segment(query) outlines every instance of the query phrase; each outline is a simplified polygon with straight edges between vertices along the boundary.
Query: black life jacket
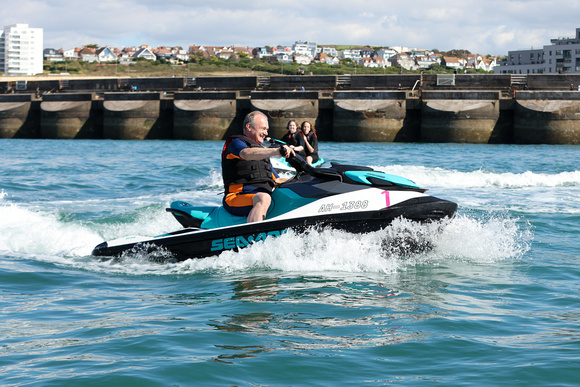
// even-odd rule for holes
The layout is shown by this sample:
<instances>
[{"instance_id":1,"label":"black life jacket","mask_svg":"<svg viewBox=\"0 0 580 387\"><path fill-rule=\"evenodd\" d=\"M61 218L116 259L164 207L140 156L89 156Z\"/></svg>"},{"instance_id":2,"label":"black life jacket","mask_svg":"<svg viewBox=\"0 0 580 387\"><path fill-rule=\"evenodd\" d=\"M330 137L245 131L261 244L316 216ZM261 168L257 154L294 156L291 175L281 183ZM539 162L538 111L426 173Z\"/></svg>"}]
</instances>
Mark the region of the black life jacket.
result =
<instances>
[{"instance_id":1,"label":"black life jacket","mask_svg":"<svg viewBox=\"0 0 580 387\"><path fill-rule=\"evenodd\" d=\"M307 155L318 154L318 142L317 137L314 131L311 130L308 134L303 134L306 139L313 148L313 152L309 152L306 146L305 145L305 150Z\"/></svg>"},{"instance_id":2,"label":"black life jacket","mask_svg":"<svg viewBox=\"0 0 580 387\"><path fill-rule=\"evenodd\" d=\"M282 137L281 141L283 141L288 145L295 146L299 146L303 145L302 142L301 133L297 131L298 132L296 132L292 134L289 132L283 137Z\"/></svg>"},{"instance_id":3,"label":"black life jacket","mask_svg":"<svg viewBox=\"0 0 580 387\"><path fill-rule=\"evenodd\" d=\"M245 142L248 147L253 148L257 147L262 148L262 146L244 135L236 135L229 138L224 145L222 152L222 174L226 193L229 193L229 186L233 184L242 184L265 189L271 193L275 185L272 168L269 158L264 160L254 160L250 161L241 159L226 159L226 152L227 148L234 139L238 138Z\"/></svg>"}]
</instances>

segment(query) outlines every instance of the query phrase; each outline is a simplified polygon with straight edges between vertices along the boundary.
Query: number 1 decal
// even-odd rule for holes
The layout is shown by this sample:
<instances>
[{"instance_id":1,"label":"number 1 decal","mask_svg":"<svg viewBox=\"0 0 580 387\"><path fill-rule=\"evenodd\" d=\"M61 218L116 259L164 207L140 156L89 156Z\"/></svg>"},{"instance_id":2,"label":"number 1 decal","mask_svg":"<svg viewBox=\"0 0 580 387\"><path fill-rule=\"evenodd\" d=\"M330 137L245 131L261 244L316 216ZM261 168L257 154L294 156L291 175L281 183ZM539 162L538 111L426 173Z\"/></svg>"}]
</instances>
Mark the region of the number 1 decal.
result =
<instances>
[{"instance_id":1,"label":"number 1 decal","mask_svg":"<svg viewBox=\"0 0 580 387\"><path fill-rule=\"evenodd\" d=\"M389 207L390 205L390 200L389 191L384 191L381 193L385 195L386 207Z\"/></svg>"}]
</instances>

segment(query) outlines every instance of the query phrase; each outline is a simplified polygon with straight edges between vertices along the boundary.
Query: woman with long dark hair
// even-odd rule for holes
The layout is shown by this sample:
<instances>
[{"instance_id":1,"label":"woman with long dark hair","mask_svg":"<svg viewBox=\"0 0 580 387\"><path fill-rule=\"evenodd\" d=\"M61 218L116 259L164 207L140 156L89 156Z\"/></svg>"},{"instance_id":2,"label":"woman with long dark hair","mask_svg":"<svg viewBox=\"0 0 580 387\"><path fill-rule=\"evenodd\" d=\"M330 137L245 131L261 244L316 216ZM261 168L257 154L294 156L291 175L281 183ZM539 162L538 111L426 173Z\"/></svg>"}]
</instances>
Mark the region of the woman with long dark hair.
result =
<instances>
[{"instance_id":1,"label":"woman with long dark hair","mask_svg":"<svg viewBox=\"0 0 580 387\"><path fill-rule=\"evenodd\" d=\"M319 160L318 149L318 140L316 135L314 126L308 121L304 121L301 126L302 133L304 137L304 149L306 156L306 161L311 165Z\"/></svg>"}]
</instances>

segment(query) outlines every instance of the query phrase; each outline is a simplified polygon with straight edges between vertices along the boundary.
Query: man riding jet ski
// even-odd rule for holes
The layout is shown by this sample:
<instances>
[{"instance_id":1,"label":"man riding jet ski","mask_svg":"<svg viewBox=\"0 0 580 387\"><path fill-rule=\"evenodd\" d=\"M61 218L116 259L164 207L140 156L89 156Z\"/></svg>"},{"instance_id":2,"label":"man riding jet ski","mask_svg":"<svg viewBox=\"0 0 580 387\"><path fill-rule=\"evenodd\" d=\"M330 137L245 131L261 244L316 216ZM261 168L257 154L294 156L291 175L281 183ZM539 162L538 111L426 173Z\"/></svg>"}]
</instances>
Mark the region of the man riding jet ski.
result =
<instances>
[{"instance_id":1,"label":"man riding jet ski","mask_svg":"<svg viewBox=\"0 0 580 387\"><path fill-rule=\"evenodd\" d=\"M96 256L119 256L125 252L166 250L168 259L184 260L191 258L201 258L218 255L225 250L236 250L269 238L279 236L289 230L299 233L314 227L321 228L328 227L354 233L365 233L383 229L395 219L400 217L419 222L434 221L454 217L458 204L425 194L426 189L419 188L415 183L405 178L380 172L368 167L331 163L331 168L316 168L309 165L299 156L291 156L287 160L297 171L296 176L278 186L271 194L271 202L264 220L247 224L247 217L232 215L223 206L201 207L182 201L173 202L167 211L172 213L184 228L173 232L153 237L133 236L102 243L95 247L92 254Z\"/></svg>"},{"instance_id":2,"label":"man riding jet ski","mask_svg":"<svg viewBox=\"0 0 580 387\"><path fill-rule=\"evenodd\" d=\"M441 219L454 216L457 204L426 195L424 190L408 179L385 174L366 167L348 166L333 164L331 169L314 168L285 143L276 148L265 148L263 144L269 129L268 118L263 112L253 111L246 116L243 125L243 134L231 136L226 142L222 151L222 173L225 190L222 206L208 207L197 207L182 201L174 202L168 209L186 229L153 237L130 237L102 243L93 249L93 255L100 256L118 255L135 248L147 251L162 249L170 253L176 259L201 258L216 255L225 250L237 249L268 238L281 235L291 229L300 233L311 227L328 227L358 233L380 230L398 217L420 221ZM283 155L298 173L291 179L280 178L273 169L270 158L278 154Z\"/></svg>"}]
</instances>

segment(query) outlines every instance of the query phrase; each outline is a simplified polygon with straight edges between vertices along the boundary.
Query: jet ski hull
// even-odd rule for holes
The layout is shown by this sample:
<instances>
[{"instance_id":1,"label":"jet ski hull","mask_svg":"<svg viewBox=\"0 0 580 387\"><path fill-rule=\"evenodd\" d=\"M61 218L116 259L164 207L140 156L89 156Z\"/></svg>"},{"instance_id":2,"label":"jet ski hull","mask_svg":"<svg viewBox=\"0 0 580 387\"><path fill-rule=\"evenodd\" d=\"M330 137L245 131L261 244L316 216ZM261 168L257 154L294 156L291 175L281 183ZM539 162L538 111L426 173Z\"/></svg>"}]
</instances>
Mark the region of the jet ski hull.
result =
<instances>
[{"instance_id":1,"label":"jet ski hull","mask_svg":"<svg viewBox=\"0 0 580 387\"><path fill-rule=\"evenodd\" d=\"M365 233L379 230L389 225L393 220L401 217L407 219L420 222L441 220L447 217L453 217L457 208L457 204L452 202L425 195L410 199L383 209L370 211L358 211L312 215L308 216L249 223L212 229L188 228L144 240L137 237L131 237L103 243L95 247L92 253L95 256L118 256L128 251L142 251L149 252L160 249L167 251L170 258L178 260L183 260L191 258L203 258L218 255L226 250L236 250L273 237L277 237L291 230L300 233L314 227L318 229L331 228L353 233Z\"/></svg>"}]
</instances>

